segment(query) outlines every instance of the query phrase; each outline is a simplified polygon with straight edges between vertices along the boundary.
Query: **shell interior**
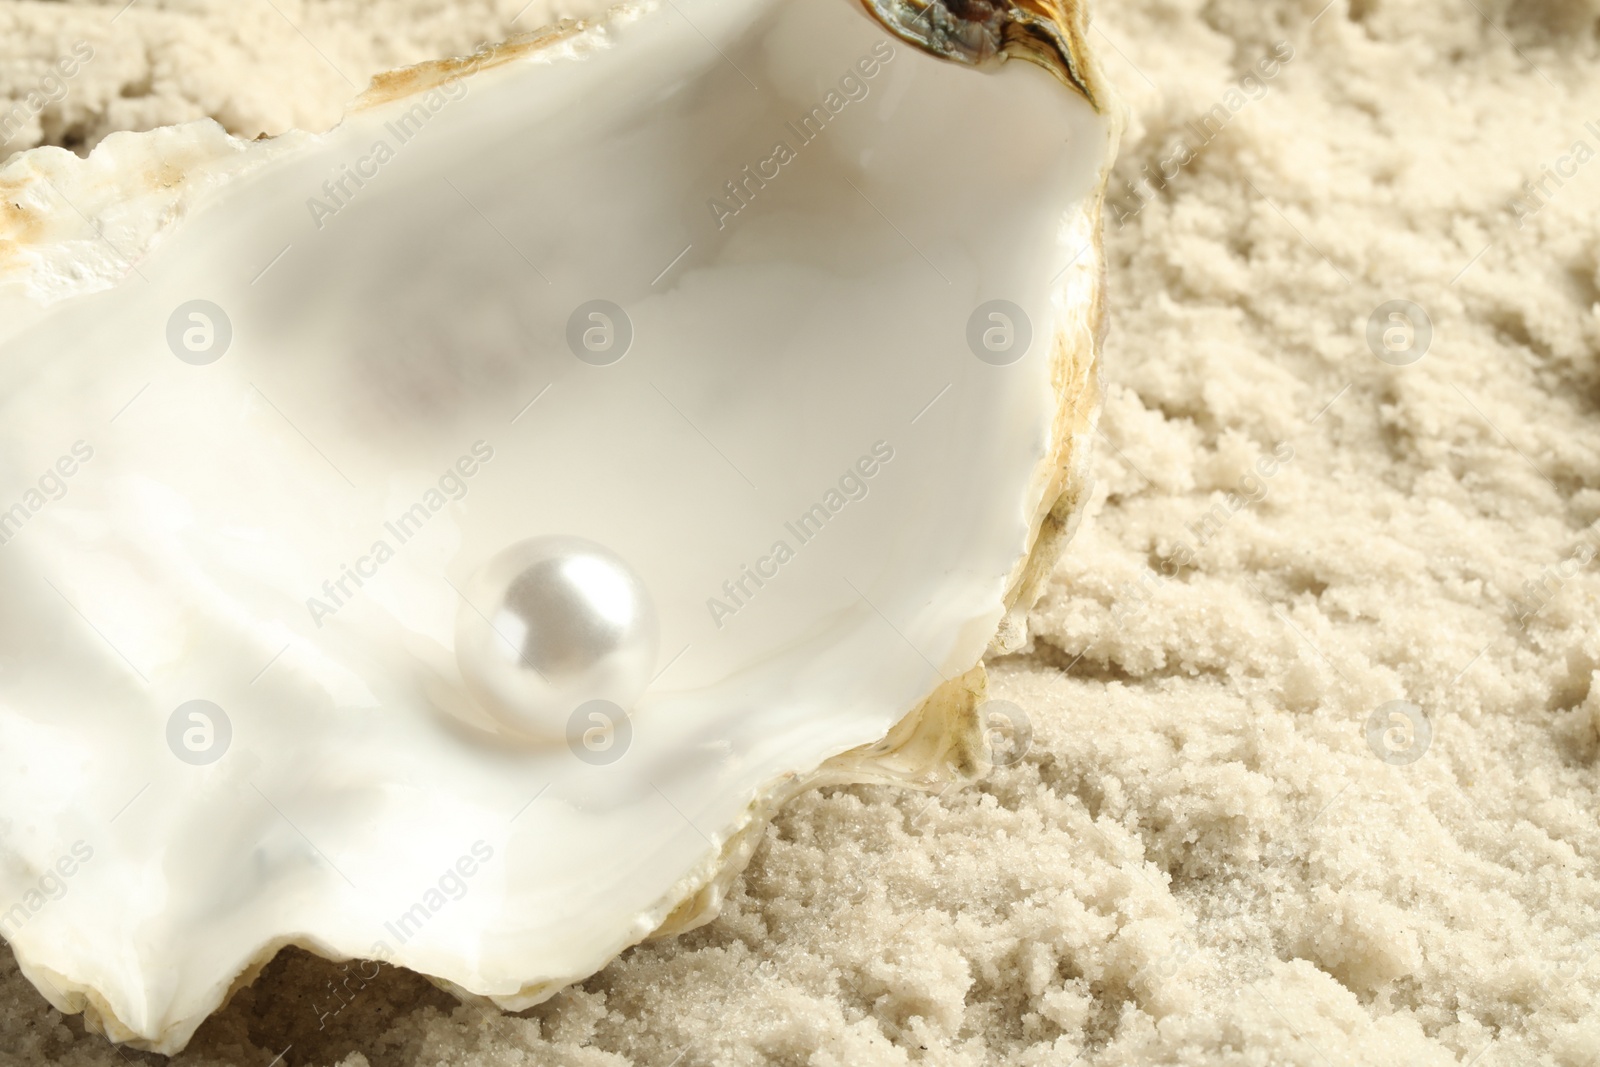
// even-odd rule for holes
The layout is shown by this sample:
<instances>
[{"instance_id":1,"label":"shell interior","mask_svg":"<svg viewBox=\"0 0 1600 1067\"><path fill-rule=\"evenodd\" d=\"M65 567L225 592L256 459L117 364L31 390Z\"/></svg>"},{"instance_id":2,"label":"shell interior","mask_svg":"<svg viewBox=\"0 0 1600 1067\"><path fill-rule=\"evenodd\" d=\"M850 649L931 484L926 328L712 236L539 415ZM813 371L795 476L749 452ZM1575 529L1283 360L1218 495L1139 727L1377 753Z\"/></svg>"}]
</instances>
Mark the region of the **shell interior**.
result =
<instances>
[{"instance_id":1,"label":"shell interior","mask_svg":"<svg viewBox=\"0 0 1600 1067\"><path fill-rule=\"evenodd\" d=\"M0 929L43 994L118 1040L170 1053L282 944L298 943L330 958L382 957L510 1009L532 1005L650 934L704 920L781 798L822 780L919 780L973 764L984 650L1011 641L1081 498L1100 315L1099 203L1118 124L1041 63L1006 63L979 72L912 47L849 2L673 0L385 78L334 131L241 144L208 123L110 139L87 161L39 149L0 172L13 244L0 264L0 485L29 487L0 516L0 904ZM507 544L549 533L593 539L625 558L649 588L661 623L660 660L625 729L595 750L498 734L474 706L451 646L462 589ZM584 346L597 307L611 346ZM1063 41L1082 27L1057 11Z\"/></svg>"}]
</instances>

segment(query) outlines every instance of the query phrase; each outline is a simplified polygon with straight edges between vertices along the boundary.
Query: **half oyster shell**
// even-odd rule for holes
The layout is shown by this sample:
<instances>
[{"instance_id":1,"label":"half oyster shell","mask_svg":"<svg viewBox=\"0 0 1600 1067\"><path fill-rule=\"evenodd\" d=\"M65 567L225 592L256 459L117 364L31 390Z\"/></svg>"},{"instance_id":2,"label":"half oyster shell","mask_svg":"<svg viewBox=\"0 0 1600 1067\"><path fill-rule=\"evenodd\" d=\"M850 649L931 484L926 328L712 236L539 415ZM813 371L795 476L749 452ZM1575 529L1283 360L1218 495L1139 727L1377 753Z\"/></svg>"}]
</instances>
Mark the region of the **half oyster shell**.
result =
<instances>
[{"instance_id":1,"label":"half oyster shell","mask_svg":"<svg viewBox=\"0 0 1600 1067\"><path fill-rule=\"evenodd\" d=\"M88 160L41 148L0 172L0 487L0 843L0 930L43 995L115 1040L169 1054L286 943L332 958L383 958L509 1010L532 1006L640 940L708 920L776 807L800 789L837 781L930 784L981 766L982 654L1020 645L1027 612L1070 530L1084 492L1101 320L1100 202L1120 127L1087 54L1077 3L863 5L837 0L678 0L642 5L380 78L335 131L244 144L208 123L109 138ZM599 747L533 743L496 733L474 706L451 648L461 587L506 545L544 533L588 537L625 558L654 594L663 653L651 687Z\"/></svg>"}]
</instances>

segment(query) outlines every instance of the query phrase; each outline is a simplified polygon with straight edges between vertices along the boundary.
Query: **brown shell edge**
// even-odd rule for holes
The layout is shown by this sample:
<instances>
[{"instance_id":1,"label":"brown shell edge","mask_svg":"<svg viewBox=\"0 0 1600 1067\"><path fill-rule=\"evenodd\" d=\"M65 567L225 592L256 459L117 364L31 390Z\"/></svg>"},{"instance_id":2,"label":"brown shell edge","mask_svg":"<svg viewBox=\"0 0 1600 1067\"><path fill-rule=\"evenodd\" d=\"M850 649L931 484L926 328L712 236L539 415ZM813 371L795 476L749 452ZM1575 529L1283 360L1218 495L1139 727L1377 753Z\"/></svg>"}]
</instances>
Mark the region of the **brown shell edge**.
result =
<instances>
[{"instance_id":1,"label":"brown shell edge","mask_svg":"<svg viewBox=\"0 0 1600 1067\"><path fill-rule=\"evenodd\" d=\"M1104 94L1105 82L1093 66L1085 40L1088 23L1084 0L857 0L866 13L886 31L906 44L951 61L983 68L1008 59L1019 59L1041 66L1063 84L1083 96L1098 113L1114 106L1114 97ZM937 8L950 21L976 28L982 43L975 47L945 46L945 42L934 43L931 23L923 32L925 40L913 28Z\"/></svg>"},{"instance_id":2,"label":"brown shell edge","mask_svg":"<svg viewBox=\"0 0 1600 1067\"><path fill-rule=\"evenodd\" d=\"M423 93L466 76L507 63L579 36L586 30L609 21L608 15L593 21L564 20L556 25L513 36L504 41L485 45L470 55L438 59L374 75L368 86L349 108L352 113L366 110L406 97Z\"/></svg>"}]
</instances>

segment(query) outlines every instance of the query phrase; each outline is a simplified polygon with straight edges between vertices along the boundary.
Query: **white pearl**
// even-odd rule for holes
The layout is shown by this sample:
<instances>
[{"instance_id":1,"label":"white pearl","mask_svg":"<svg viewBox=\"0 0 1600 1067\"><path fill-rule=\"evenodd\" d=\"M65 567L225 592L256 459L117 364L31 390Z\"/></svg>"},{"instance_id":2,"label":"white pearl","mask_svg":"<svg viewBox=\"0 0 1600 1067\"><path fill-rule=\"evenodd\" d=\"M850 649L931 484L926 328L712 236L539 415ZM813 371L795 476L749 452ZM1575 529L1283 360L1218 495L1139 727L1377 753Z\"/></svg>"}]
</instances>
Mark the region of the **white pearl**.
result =
<instances>
[{"instance_id":1,"label":"white pearl","mask_svg":"<svg viewBox=\"0 0 1600 1067\"><path fill-rule=\"evenodd\" d=\"M601 698L629 711L651 681L659 646L659 626L654 606L641 579L617 554L594 542L571 536L546 536L519 542L495 556L470 580L456 618L456 658L470 693L495 720L516 733L548 740L566 738L570 716L581 704Z\"/></svg>"}]
</instances>

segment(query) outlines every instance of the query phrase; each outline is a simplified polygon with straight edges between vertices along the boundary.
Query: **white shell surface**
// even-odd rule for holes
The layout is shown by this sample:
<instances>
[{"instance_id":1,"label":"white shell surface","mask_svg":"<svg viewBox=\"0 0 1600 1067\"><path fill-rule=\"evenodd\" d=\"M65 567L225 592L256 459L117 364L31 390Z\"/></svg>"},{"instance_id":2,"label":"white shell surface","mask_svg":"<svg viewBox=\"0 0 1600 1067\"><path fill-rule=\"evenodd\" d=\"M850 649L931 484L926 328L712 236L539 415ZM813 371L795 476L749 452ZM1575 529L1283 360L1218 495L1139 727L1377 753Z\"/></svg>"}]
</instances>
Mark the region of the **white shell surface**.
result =
<instances>
[{"instance_id":1,"label":"white shell surface","mask_svg":"<svg viewBox=\"0 0 1600 1067\"><path fill-rule=\"evenodd\" d=\"M597 970L703 883L762 791L883 735L941 684L977 663L1005 612L1007 590L1034 541L1056 442L1052 343L1090 310L1060 278L1098 263L1092 232L1113 124L1040 68L1020 62L983 74L915 52L845 2L675 0L421 94L355 112L330 134L244 147L263 161L219 185L112 287L59 302L0 343L0 509L22 506L0 535L0 909L0 928L43 993L123 1039L160 1051L178 1050L246 968L288 941L336 958L378 956L516 1008ZM599 755L497 735L465 691L452 646L461 589L484 562L517 540L556 533L592 539L623 557L651 590L662 631L657 676L631 713L626 742ZM995 299L1022 309L1033 341L1014 363L980 360L967 340L974 312ZM569 320L594 300L620 308L632 339L614 363L581 359L568 344ZM179 358L168 334L219 320L227 317L226 350ZM771 170L778 142L791 150L735 214L725 183ZM807 143L791 126L816 107L828 117Z\"/></svg>"}]
</instances>

